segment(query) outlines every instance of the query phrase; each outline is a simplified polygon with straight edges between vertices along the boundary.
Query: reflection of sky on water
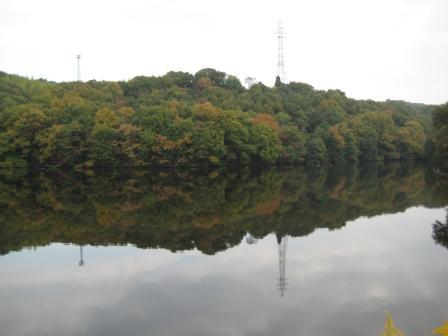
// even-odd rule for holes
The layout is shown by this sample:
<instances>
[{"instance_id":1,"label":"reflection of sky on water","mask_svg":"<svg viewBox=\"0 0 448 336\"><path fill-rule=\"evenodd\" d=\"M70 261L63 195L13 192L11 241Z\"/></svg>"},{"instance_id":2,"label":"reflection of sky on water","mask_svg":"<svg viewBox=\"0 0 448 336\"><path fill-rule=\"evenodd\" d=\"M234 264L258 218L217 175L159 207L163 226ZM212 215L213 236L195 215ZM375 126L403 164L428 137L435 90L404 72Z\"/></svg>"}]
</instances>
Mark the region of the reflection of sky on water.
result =
<instances>
[{"instance_id":1,"label":"reflection of sky on water","mask_svg":"<svg viewBox=\"0 0 448 336\"><path fill-rule=\"evenodd\" d=\"M306 237L289 239L286 262L287 291L281 299L276 284L278 276L277 237L271 235L249 246L244 239L240 246L210 256L202 255L197 250L174 254L163 250L143 250L132 247L84 247L85 266L79 267L79 250L78 246L57 244L33 250L26 250L0 257L0 323L3 335L259 335L377 335L382 329L385 311L391 312L397 325L410 335L424 335L448 318L448 289L445 282L448 277L448 250L435 245L431 237L431 223L446 216L443 209L430 210L421 207L408 209L405 213L358 219L337 231L319 230Z\"/></svg>"}]
</instances>

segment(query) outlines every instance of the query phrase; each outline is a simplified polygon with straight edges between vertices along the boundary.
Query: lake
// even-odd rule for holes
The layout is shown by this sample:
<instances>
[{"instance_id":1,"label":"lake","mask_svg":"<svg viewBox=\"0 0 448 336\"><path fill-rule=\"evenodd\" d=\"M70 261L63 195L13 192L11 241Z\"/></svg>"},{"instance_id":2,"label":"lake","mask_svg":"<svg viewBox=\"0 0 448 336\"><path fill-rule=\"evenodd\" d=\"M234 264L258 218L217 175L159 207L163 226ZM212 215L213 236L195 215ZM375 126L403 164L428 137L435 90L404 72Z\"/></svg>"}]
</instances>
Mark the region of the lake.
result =
<instances>
[{"instance_id":1,"label":"lake","mask_svg":"<svg viewBox=\"0 0 448 336\"><path fill-rule=\"evenodd\" d=\"M447 220L448 184L434 174L431 166L412 162L338 167L200 170L109 172L91 176L66 174L60 171L3 177L0 181L0 334L5 336L26 335L223 335L382 335L388 313L395 325L407 335L429 335L448 321L448 225Z\"/></svg>"}]
</instances>

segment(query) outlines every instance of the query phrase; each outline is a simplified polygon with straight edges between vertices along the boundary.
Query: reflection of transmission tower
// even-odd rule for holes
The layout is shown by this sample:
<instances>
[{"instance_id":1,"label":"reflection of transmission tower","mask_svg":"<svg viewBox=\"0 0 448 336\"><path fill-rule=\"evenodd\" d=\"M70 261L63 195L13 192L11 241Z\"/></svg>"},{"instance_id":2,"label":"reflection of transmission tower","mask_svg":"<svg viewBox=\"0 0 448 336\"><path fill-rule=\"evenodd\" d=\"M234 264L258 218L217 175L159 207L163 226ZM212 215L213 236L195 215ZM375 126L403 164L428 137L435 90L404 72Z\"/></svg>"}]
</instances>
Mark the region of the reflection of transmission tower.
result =
<instances>
[{"instance_id":1,"label":"reflection of transmission tower","mask_svg":"<svg viewBox=\"0 0 448 336\"><path fill-rule=\"evenodd\" d=\"M84 266L85 264L85 262L83 258L83 246L80 246L80 257L79 266Z\"/></svg>"},{"instance_id":2,"label":"reflection of transmission tower","mask_svg":"<svg viewBox=\"0 0 448 336\"><path fill-rule=\"evenodd\" d=\"M250 245L255 244L258 242L258 238L257 240L251 233L247 233L246 238L246 243Z\"/></svg>"},{"instance_id":3,"label":"reflection of transmission tower","mask_svg":"<svg viewBox=\"0 0 448 336\"><path fill-rule=\"evenodd\" d=\"M277 75L280 79L282 83L286 83L286 78L284 62L284 54L283 41L286 36L284 29L280 20L279 23L277 30L278 46L278 52L277 71Z\"/></svg>"},{"instance_id":4,"label":"reflection of transmission tower","mask_svg":"<svg viewBox=\"0 0 448 336\"><path fill-rule=\"evenodd\" d=\"M281 297L283 297L284 293L287 288L286 277L286 255L287 243L288 237L286 236L281 237L277 236L278 247L279 259L279 277L278 281L277 286L280 292Z\"/></svg>"}]
</instances>

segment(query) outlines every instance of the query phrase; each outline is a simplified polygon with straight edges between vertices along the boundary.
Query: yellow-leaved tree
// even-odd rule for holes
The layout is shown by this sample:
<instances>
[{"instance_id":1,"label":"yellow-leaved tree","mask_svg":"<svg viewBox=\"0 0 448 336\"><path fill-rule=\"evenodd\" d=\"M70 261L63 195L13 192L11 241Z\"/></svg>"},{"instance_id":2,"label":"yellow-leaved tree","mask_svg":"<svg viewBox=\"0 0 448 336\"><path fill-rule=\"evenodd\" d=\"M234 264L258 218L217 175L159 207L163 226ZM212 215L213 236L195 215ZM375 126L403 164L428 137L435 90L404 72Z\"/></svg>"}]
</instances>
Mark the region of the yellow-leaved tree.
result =
<instances>
[{"instance_id":1,"label":"yellow-leaved tree","mask_svg":"<svg viewBox=\"0 0 448 336\"><path fill-rule=\"evenodd\" d=\"M445 324L440 327L434 329L433 332L434 334L444 336L448 336L448 321L446 321Z\"/></svg>"},{"instance_id":2,"label":"yellow-leaved tree","mask_svg":"<svg viewBox=\"0 0 448 336\"><path fill-rule=\"evenodd\" d=\"M386 315L386 319L382 336L405 336L405 335L401 330L396 327L393 320L391 315L388 312Z\"/></svg>"}]
</instances>

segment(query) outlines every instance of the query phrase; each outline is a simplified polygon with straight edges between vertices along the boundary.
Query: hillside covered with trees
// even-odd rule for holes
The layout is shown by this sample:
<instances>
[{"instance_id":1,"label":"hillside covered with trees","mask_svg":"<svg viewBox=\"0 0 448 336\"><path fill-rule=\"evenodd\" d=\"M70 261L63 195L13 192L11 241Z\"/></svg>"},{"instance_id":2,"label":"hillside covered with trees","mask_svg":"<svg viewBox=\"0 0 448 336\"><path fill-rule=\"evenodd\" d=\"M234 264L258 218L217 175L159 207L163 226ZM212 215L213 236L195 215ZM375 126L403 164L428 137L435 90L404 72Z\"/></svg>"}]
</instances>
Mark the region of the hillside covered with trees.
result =
<instances>
[{"instance_id":1,"label":"hillside covered with trees","mask_svg":"<svg viewBox=\"0 0 448 336\"><path fill-rule=\"evenodd\" d=\"M436 149L436 155L441 158L446 160L448 157L448 102L446 104L436 107L433 114L434 134Z\"/></svg>"},{"instance_id":2,"label":"hillside covered with trees","mask_svg":"<svg viewBox=\"0 0 448 336\"><path fill-rule=\"evenodd\" d=\"M437 146L432 137L432 106L395 101L380 102L349 99L339 90L318 91L308 84L298 83L283 84L279 80L273 88L257 83L246 89L236 77L211 69L203 69L194 74L179 72L170 72L161 77L148 77L140 76L125 82L76 82L56 83L43 80L32 80L0 72L0 165L4 170L16 167L66 167L80 169L95 167L207 165L245 165L257 163L280 163L291 164L304 161L323 162L414 159L431 156Z\"/></svg>"}]
</instances>

